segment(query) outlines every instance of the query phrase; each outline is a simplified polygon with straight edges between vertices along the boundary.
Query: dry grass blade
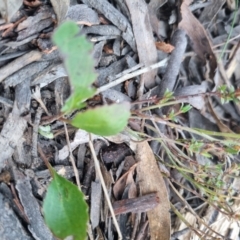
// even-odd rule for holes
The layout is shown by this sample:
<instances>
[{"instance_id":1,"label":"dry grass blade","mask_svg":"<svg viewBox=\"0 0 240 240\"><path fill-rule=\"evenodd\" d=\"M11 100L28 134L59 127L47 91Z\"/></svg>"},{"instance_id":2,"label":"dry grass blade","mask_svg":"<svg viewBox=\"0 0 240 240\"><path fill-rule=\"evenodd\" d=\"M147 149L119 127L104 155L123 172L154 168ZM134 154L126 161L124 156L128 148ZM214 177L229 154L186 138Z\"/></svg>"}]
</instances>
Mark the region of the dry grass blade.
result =
<instances>
[{"instance_id":1,"label":"dry grass blade","mask_svg":"<svg viewBox=\"0 0 240 240\"><path fill-rule=\"evenodd\" d=\"M103 176L101 172L100 165L97 158L93 145L92 140L91 134L89 134L90 139L89 141L89 145L91 153L93 157L94 162L96 171L96 173L98 176L102 185L103 190L106 200L108 204L109 209L113 219L113 222L116 228L118 235L118 239L120 240L122 239L122 235L118 224L116 219L115 215L110 199L108 195L108 192L104 181Z\"/></svg>"},{"instance_id":2,"label":"dry grass blade","mask_svg":"<svg viewBox=\"0 0 240 240\"><path fill-rule=\"evenodd\" d=\"M146 194L154 192L157 192L157 195L160 200L160 202L158 206L152 210L147 212L149 223L151 239L162 240L170 239L170 230L171 226L170 215L169 211L170 209L168 194L163 178L157 164L156 160L152 151L150 147L147 142L141 142L136 144L136 158L138 162L137 170L138 180L139 178L140 189L142 194Z\"/></svg>"}]
</instances>

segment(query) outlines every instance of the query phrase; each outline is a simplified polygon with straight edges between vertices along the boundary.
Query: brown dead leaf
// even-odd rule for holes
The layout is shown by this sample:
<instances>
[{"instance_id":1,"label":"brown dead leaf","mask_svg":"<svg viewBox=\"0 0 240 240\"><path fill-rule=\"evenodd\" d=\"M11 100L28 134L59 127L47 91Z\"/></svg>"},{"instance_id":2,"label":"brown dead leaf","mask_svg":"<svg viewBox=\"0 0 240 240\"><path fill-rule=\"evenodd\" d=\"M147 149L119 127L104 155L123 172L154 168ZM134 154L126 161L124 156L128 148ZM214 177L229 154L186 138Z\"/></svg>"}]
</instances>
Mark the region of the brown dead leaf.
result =
<instances>
[{"instance_id":1,"label":"brown dead leaf","mask_svg":"<svg viewBox=\"0 0 240 240\"><path fill-rule=\"evenodd\" d=\"M50 0L54 10L55 14L57 15L58 25L63 21L66 15L70 4L70 0L60 0L62 1L56 0Z\"/></svg>"},{"instance_id":2,"label":"brown dead leaf","mask_svg":"<svg viewBox=\"0 0 240 240\"><path fill-rule=\"evenodd\" d=\"M120 199L120 198L122 195L126 185L131 183L129 182L132 178L133 173L137 165L138 164L134 164L123 176L118 179L113 188L113 192L116 199Z\"/></svg>"},{"instance_id":3,"label":"brown dead leaf","mask_svg":"<svg viewBox=\"0 0 240 240\"><path fill-rule=\"evenodd\" d=\"M0 11L1 15L5 20L6 22L10 22L10 21L13 16L18 10L21 6L23 2L23 0L1 0L0 3Z\"/></svg>"},{"instance_id":4,"label":"brown dead leaf","mask_svg":"<svg viewBox=\"0 0 240 240\"><path fill-rule=\"evenodd\" d=\"M129 0L125 0L131 15L133 30L135 36L138 53L140 63L143 63L146 67L157 62L157 51L154 42L153 34L152 33L152 29L149 18L148 9L147 5L144 0L134 0L136 1ZM141 75L141 79L144 83L147 88L152 88L155 84L155 77L158 70L154 70L147 73Z\"/></svg>"},{"instance_id":5,"label":"brown dead leaf","mask_svg":"<svg viewBox=\"0 0 240 240\"><path fill-rule=\"evenodd\" d=\"M216 122L217 125L221 131L221 132L226 133L235 133L230 129L229 128L229 127L223 123L217 115L212 105L211 100L208 96L207 100L210 112L211 113L213 117Z\"/></svg>"},{"instance_id":6,"label":"brown dead leaf","mask_svg":"<svg viewBox=\"0 0 240 240\"><path fill-rule=\"evenodd\" d=\"M166 53L171 53L174 49L175 47L173 45L163 42L156 42L155 44L157 49L162 51Z\"/></svg>"},{"instance_id":7,"label":"brown dead leaf","mask_svg":"<svg viewBox=\"0 0 240 240\"><path fill-rule=\"evenodd\" d=\"M186 31L191 40L191 45L194 50L204 62L209 61L210 71L210 78L213 79L217 65L216 59L211 47L211 45L207 36L207 34L205 30L201 24L195 17L190 10L188 6L188 4L192 1L190 0L184 0L182 4L180 9L182 16L182 20L179 24L179 28L180 28Z\"/></svg>"},{"instance_id":8,"label":"brown dead leaf","mask_svg":"<svg viewBox=\"0 0 240 240\"><path fill-rule=\"evenodd\" d=\"M154 240L166 240L170 239L170 227L171 229L170 214L169 212L170 208L168 194L163 178L160 171L153 153L150 147L147 142L141 142L136 144L136 158L138 162L137 170L137 174L139 182L141 192L143 195L155 192L157 192L157 197L159 198L160 202L158 206L152 210L147 212L149 223L151 239Z\"/></svg>"}]
</instances>

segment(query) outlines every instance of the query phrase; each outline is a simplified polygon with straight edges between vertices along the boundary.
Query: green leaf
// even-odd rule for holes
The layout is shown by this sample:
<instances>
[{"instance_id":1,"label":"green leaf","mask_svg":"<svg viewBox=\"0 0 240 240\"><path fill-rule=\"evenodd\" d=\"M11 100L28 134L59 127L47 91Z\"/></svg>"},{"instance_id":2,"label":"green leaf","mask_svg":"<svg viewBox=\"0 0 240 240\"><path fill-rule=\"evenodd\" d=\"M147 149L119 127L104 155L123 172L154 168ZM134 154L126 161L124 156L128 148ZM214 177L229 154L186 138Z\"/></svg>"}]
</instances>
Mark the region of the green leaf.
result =
<instances>
[{"instance_id":1,"label":"green leaf","mask_svg":"<svg viewBox=\"0 0 240 240\"><path fill-rule=\"evenodd\" d=\"M43 205L43 210L45 221L48 226L55 236L61 239L63 239L69 236L73 236L75 240L82 240L86 239L87 234L88 212L88 206L84 199L84 195L75 185L56 173L54 169L51 168L51 172L53 173L53 179L49 186Z\"/></svg>"},{"instance_id":2,"label":"green leaf","mask_svg":"<svg viewBox=\"0 0 240 240\"><path fill-rule=\"evenodd\" d=\"M126 102L122 103L105 106L99 107L92 109L86 110L88 111L78 113L73 119L70 123L74 126L95 134L98 135L107 136L114 135L120 132L124 129L127 124L128 120L130 116L130 104Z\"/></svg>"},{"instance_id":3,"label":"green leaf","mask_svg":"<svg viewBox=\"0 0 240 240\"><path fill-rule=\"evenodd\" d=\"M192 109L192 106L188 104L184 106L182 104L180 111L183 113L185 113Z\"/></svg>"},{"instance_id":4,"label":"green leaf","mask_svg":"<svg viewBox=\"0 0 240 240\"><path fill-rule=\"evenodd\" d=\"M96 90L92 86L98 75L94 71L94 61L91 55L91 52L94 46L84 37L86 36L79 35L80 30L76 23L69 21L65 21L56 31L53 36L53 41L55 42L63 56L65 57L64 61L66 69L68 73L73 91L73 93L68 100L66 104L62 109L67 112L78 109L83 106L80 104L87 99L93 96Z\"/></svg>"},{"instance_id":5,"label":"green leaf","mask_svg":"<svg viewBox=\"0 0 240 240\"><path fill-rule=\"evenodd\" d=\"M93 97L95 93L95 89L93 88L85 88L84 92L81 88L77 88L74 92L67 100L61 110L61 111L66 113L71 111L72 110L80 110L80 109L85 107L86 105L86 103L84 103L87 99Z\"/></svg>"},{"instance_id":6,"label":"green leaf","mask_svg":"<svg viewBox=\"0 0 240 240\"><path fill-rule=\"evenodd\" d=\"M39 126L38 130L39 134L40 134L46 138L51 139L53 139L54 136L52 132L51 133L51 128L48 124L47 126Z\"/></svg>"}]
</instances>

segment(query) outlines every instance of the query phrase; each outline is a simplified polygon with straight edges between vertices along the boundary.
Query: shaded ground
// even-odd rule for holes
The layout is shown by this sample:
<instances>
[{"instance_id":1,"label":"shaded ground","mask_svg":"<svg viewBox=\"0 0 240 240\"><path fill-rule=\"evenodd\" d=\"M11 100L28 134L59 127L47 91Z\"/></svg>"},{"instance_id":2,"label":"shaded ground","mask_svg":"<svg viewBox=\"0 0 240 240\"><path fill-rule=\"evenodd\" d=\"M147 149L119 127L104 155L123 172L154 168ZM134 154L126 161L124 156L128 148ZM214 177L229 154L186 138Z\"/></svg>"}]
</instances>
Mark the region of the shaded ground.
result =
<instances>
[{"instance_id":1,"label":"shaded ground","mask_svg":"<svg viewBox=\"0 0 240 240\"><path fill-rule=\"evenodd\" d=\"M98 76L95 85L101 93L87 102L90 107L107 103L127 101L135 103L127 130L115 137L103 138L99 136L94 137L94 148L100 162L102 174L115 212L123 239L239 239L239 131L240 114L238 97L240 76L240 61L239 38L240 34L238 1L223 0L197 1L152 0L148 1L93 0L71 1L69 6L68 1L24 0L22 5L17 1L11 0L7 6L1 0L0 37L0 189L0 239L55 239L44 223L41 212L41 207L50 179L50 175L38 153L38 147L42 149L45 155L57 171L68 179L76 183L74 171L69 159L69 150L63 122L59 120L60 111L71 90L60 54L51 41L51 36L58 23L65 19L71 19L79 24L81 30L94 45L93 55ZM89 239L118 239L118 235L108 208L94 164L88 143L88 134L67 125L71 148L84 194L88 197L90 220L88 233ZM126 80L109 88L109 84L126 75ZM153 70L145 67L153 66L160 61L158 67ZM42 126L50 126L50 132L43 131ZM146 69L140 76L140 69Z\"/></svg>"}]
</instances>

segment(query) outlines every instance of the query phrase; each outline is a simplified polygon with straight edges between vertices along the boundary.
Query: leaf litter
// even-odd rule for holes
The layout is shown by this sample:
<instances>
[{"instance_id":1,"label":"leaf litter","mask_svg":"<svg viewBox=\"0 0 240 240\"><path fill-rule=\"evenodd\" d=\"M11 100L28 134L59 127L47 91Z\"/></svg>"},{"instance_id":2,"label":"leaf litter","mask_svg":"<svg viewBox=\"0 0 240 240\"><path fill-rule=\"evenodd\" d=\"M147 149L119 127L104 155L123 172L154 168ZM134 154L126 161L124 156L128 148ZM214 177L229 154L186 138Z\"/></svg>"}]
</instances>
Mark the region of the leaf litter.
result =
<instances>
[{"instance_id":1,"label":"leaf litter","mask_svg":"<svg viewBox=\"0 0 240 240\"><path fill-rule=\"evenodd\" d=\"M58 51L52 43L51 37L55 28L66 19L74 20L81 30L94 45L94 53L95 69L99 76L93 84L97 89L115 81L132 71L133 75L128 78L126 83L119 83L88 101L90 107L124 101L132 102L132 114L138 113L139 109L150 106L163 98L167 90L173 92L175 104L162 109L142 112L141 118L150 115L151 121L129 121L129 125L121 134L104 138L98 136L98 131L94 137L94 148L100 160L101 170L123 239L239 239L238 203L239 145L234 143L225 147L226 141L234 141L225 134L239 134L239 102L222 103L218 95L213 93L223 84L239 89L239 1L182 1L178 3L171 1L121 1L93 0L73 1L26 1L3 1L0 5L0 76L0 169L2 174L8 170L13 174L10 181L1 180L0 189L1 203L6 201L14 212L8 210L1 204L1 212L13 218L18 227L11 233L1 230L0 235L5 239L15 239L22 236L26 239L55 239L50 235L41 236L46 230L40 210L40 205L51 177L40 172L46 168L36 150L36 144L40 145L55 168L60 168L75 183L73 168L69 162L69 152L63 124L59 115L62 107L71 92L67 79L67 74ZM79 172L83 191L89 199L91 221L88 233L89 239L96 239L101 236L106 239L117 239L116 231L105 200L88 145L88 134L83 130L77 130L68 126L71 150ZM42 111L38 120L37 111L39 104L30 93L38 88L40 92L40 98L50 116ZM137 71L165 59L169 57L168 64L138 76ZM44 125L50 126L51 140L41 135L35 130ZM121 143L130 151L122 151L119 160L114 154L112 146L121 149ZM213 140L205 139L206 131L220 132L220 140L212 135ZM193 108L187 113L181 112L184 104L190 104ZM202 128L202 135L196 135L195 128ZM15 187L18 191L19 201L14 195ZM142 131L143 135L138 135L134 130ZM113 114L121 114L114 109ZM224 46L229 36L228 45ZM188 126L192 131L186 131Z\"/></svg>"}]
</instances>

